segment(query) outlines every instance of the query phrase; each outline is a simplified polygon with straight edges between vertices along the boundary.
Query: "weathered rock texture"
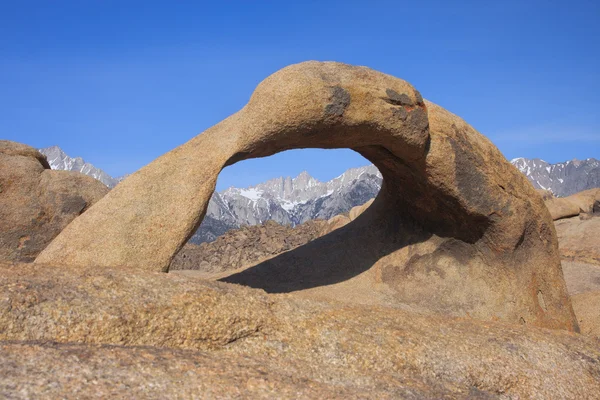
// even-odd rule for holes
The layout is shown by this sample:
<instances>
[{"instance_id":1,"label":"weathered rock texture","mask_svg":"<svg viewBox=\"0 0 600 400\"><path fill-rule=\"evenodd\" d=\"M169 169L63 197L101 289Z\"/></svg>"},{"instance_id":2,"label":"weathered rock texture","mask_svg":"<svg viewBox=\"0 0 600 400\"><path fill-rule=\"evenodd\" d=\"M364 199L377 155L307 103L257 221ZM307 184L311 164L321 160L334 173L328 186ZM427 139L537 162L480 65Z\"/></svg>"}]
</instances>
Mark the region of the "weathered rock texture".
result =
<instances>
[{"instance_id":1,"label":"weathered rock texture","mask_svg":"<svg viewBox=\"0 0 600 400\"><path fill-rule=\"evenodd\" d=\"M433 398L440 394L447 395L447 391L423 388L417 383L414 388L391 390L374 389L368 393L356 384L334 384L298 377L292 366L272 368L268 360L186 350L146 347L92 346L76 344L0 342L0 396L7 399L77 399L88 398L107 399L112 398L129 399L346 399L375 397L380 398L394 398L395 392L405 398Z\"/></svg>"},{"instance_id":2,"label":"weathered rock texture","mask_svg":"<svg viewBox=\"0 0 600 400\"><path fill-rule=\"evenodd\" d=\"M37 265L0 265L0 353L0 396L9 398L104 397L230 397L325 398L337 396L345 398L474 398L595 399L600 391L600 340L571 333L495 322L416 313L409 310L319 302L301 299L294 295L269 295L259 290L168 274L126 269ZM95 346L108 344L128 347Z\"/></svg>"},{"instance_id":3,"label":"weathered rock texture","mask_svg":"<svg viewBox=\"0 0 600 400\"><path fill-rule=\"evenodd\" d=\"M94 179L78 173L62 171L51 171L45 157L36 150L23 144L1 140L0 145L0 260L31 262L69 223L106 194L108 190L104 185Z\"/></svg>"},{"instance_id":4,"label":"weathered rock texture","mask_svg":"<svg viewBox=\"0 0 600 400\"><path fill-rule=\"evenodd\" d=\"M556 230L558 235L560 251L562 256L567 259L593 264L600 265L600 215L599 217L585 218L576 217L560 220L555 222Z\"/></svg>"},{"instance_id":5,"label":"weathered rock texture","mask_svg":"<svg viewBox=\"0 0 600 400\"><path fill-rule=\"evenodd\" d=\"M581 330L582 334L596 336L600 339L600 290L595 291L591 291L578 294L572 296L573 304ZM598 280L596 285L600 285L600 280Z\"/></svg>"},{"instance_id":6,"label":"weathered rock texture","mask_svg":"<svg viewBox=\"0 0 600 400\"><path fill-rule=\"evenodd\" d=\"M61 265L131 266L166 272L172 258L201 222L221 168L239 161L297 148L352 148L374 163L385 179L379 195L369 209L353 222L317 240L229 278L228 280L276 292L301 290L338 283L360 275L363 289L387 292L394 301L442 313L519 322L552 328L577 329L560 266L556 237L548 211L528 180L509 164L493 144L458 117L432 103L424 101L418 91L405 81L369 69L336 63L307 62L283 68L259 84L245 108L128 177L86 213L69 225L36 260Z\"/></svg>"},{"instance_id":7,"label":"weathered rock texture","mask_svg":"<svg viewBox=\"0 0 600 400\"><path fill-rule=\"evenodd\" d=\"M305 244L319 237L323 228L328 226L327 221L315 220L293 227L281 225L273 221L269 221L262 225L255 225L229 231L212 242L198 245L187 244L180 250L171 263L170 270L200 270L205 273L218 273L237 269L254 264Z\"/></svg>"}]
</instances>

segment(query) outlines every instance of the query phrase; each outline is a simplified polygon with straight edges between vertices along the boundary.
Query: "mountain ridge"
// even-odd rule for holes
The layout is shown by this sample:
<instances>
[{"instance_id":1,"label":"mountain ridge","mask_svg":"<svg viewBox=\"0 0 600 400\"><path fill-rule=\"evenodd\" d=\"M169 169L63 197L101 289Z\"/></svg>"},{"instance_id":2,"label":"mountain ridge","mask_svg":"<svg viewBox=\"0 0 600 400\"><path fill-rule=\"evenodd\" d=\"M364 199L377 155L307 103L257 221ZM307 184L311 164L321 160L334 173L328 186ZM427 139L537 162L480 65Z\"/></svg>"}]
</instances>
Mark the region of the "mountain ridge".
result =
<instances>
[{"instance_id":1,"label":"mountain ridge","mask_svg":"<svg viewBox=\"0 0 600 400\"><path fill-rule=\"evenodd\" d=\"M600 161L593 158L582 160L575 159L563 162L552 164L538 158L530 159L521 157L511 160L511 163L524 174L537 189L550 190L556 197L565 197L581 191L597 187L600 187Z\"/></svg>"}]
</instances>

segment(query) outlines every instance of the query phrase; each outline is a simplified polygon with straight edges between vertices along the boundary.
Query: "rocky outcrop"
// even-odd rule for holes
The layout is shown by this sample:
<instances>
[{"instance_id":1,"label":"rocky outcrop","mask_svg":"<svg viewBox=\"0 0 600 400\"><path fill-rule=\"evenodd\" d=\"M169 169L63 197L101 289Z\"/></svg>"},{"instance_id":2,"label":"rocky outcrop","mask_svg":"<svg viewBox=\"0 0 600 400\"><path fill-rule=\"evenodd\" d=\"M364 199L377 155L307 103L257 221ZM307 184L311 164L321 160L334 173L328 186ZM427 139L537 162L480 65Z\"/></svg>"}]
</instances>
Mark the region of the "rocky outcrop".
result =
<instances>
[{"instance_id":1,"label":"rocky outcrop","mask_svg":"<svg viewBox=\"0 0 600 400\"><path fill-rule=\"evenodd\" d=\"M383 399L392 398L395 393L407 394L402 398L433 397L444 390L423 388L418 381L410 388L362 390L357 384L337 384L299 377L296 369L287 363L273 368L269 360L195 351L153 347L90 346L78 344L0 342L0 396L7 399L80 399L85 398L172 399L347 399L375 397Z\"/></svg>"},{"instance_id":2,"label":"rocky outcrop","mask_svg":"<svg viewBox=\"0 0 600 400\"><path fill-rule=\"evenodd\" d=\"M525 323L543 327L577 330L562 274L555 233L548 210L524 176L486 139L463 120L423 98L408 82L366 68L334 63L307 62L283 68L259 84L245 108L128 177L98 203L68 226L36 260L57 265L112 267L128 266L166 272L172 259L202 221L219 173L224 167L249 158L262 157L293 148L352 148L374 163L384 178L382 189L373 204L359 218L325 236L230 277L226 280L275 292L297 291L341 283L356 277L364 291L380 292L395 302L445 314Z\"/></svg>"},{"instance_id":3,"label":"rocky outcrop","mask_svg":"<svg viewBox=\"0 0 600 400\"><path fill-rule=\"evenodd\" d=\"M591 214L594 212L594 207L600 200L600 189L590 189L572 195L566 198L567 199L578 206L582 213Z\"/></svg>"},{"instance_id":4,"label":"rocky outcrop","mask_svg":"<svg viewBox=\"0 0 600 400\"><path fill-rule=\"evenodd\" d=\"M68 224L106 194L108 190L104 185L94 179L78 173L51 170L45 157L33 148L22 144L8 141L0 141L0 260L31 262Z\"/></svg>"},{"instance_id":5,"label":"rocky outcrop","mask_svg":"<svg viewBox=\"0 0 600 400\"><path fill-rule=\"evenodd\" d=\"M187 243L176 255L170 265L170 270L193 270L200 271L203 277L213 277L220 273L247 267L303 245L313 240L345 225L357 217L372 204L372 199L364 204L350 209L349 215L338 215L326 221L320 220L313 220L294 227L279 224L274 221L268 221L264 224L244 227L229 231L211 243L203 243L199 245Z\"/></svg>"},{"instance_id":6,"label":"rocky outcrop","mask_svg":"<svg viewBox=\"0 0 600 400\"><path fill-rule=\"evenodd\" d=\"M545 201L546 205L554 221L561 219L566 218L577 216L581 213L580 207L566 198L550 198Z\"/></svg>"},{"instance_id":7,"label":"rocky outcrop","mask_svg":"<svg viewBox=\"0 0 600 400\"><path fill-rule=\"evenodd\" d=\"M327 223L321 220L313 220L293 228L270 221L264 224L245 227L235 230L231 230L218 238L213 242L199 245L187 244L180 250L171 263L170 270L199 270L207 274L221 273L249 266L305 244L319 237L322 229Z\"/></svg>"},{"instance_id":8,"label":"rocky outcrop","mask_svg":"<svg viewBox=\"0 0 600 400\"><path fill-rule=\"evenodd\" d=\"M0 392L3 397L132 397L210 396L214 397L327 398L337 395L344 398L502 398L593 399L600 390L600 347L597 339L565 332L494 322L419 313L407 306L402 309L318 302L287 295L269 295L259 290L167 274L123 268L78 267L27 264L19 265L0 265L0 377Z\"/></svg>"},{"instance_id":9,"label":"rocky outcrop","mask_svg":"<svg viewBox=\"0 0 600 400\"><path fill-rule=\"evenodd\" d=\"M73 158L68 156L60 147L56 146L46 147L38 150L45 156L51 169L56 170L74 171L95 178L110 188L114 188L122 178L114 178L110 176L104 171L85 161L80 157Z\"/></svg>"},{"instance_id":10,"label":"rocky outcrop","mask_svg":"<svg viewBox=\"0 0 600 400\"><path fill-rule=\"evenodd\" d=\"M550 192L546 191L542 195L546 205L550 212L552 217L555 221L560 219L573 217L582 214L587 214L600 213L600 209L598 211L594 211L595 207L599 208L600 202L600 189L592 189L580 192L567 197L561 198L554 197Z\"/></svg>"}]
</instances>

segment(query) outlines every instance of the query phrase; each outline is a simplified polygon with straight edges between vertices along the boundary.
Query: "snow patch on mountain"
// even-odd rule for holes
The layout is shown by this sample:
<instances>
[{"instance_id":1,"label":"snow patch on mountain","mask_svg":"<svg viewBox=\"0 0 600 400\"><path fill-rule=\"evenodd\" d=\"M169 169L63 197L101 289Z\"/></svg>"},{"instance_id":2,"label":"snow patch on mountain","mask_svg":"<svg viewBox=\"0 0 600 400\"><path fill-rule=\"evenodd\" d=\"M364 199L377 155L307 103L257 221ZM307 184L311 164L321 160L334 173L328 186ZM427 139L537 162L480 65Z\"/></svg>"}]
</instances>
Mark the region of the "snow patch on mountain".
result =
<instances>
[{"instance_id":1,"label":"snow patch on mountain","mask_svg":"<svg viewBox=\"0 0 600 400\"><path fill-rule=\"evenodd\" d=\"M575 193L592 188L600 187L600 161L593 158L589 158L585 160L578 160L576 159L560 163L552 164L540 159L515 158L510 162L521 171L536 188L551 191L555 196L560 197L568 196Z\"/></svg>"}]
</instances>

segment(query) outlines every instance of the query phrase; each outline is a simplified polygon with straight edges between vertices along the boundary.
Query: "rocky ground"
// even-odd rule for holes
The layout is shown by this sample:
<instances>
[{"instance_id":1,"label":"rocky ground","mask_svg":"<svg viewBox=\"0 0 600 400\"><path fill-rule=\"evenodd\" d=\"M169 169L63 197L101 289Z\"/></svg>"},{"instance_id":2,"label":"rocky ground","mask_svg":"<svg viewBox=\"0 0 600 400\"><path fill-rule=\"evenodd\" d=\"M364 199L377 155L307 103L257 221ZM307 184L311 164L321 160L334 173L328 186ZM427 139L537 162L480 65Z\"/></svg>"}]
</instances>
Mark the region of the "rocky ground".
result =
<instances>
[{"instance_id":1,"label":"rocky ground","mask_svg":"<svg viewBox=\"0 0 600 400\"><path fill-rule=\"evenodd\" d=\"M220 398L274 397L283 398L541 398L593 399L600 390L600 339L566 332L493 322L482 323L470 318L455 318L376 306L360 306L302 299L292 295L267 295L261 290L169 274L123 269L102 269L26 264L1 265L0 284L3 300L0 306L1 346L0 359L0 390L5 397L64 397L143 396L149 398L206 396Z\"/></svg>"}]
</instances>

